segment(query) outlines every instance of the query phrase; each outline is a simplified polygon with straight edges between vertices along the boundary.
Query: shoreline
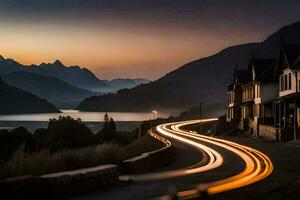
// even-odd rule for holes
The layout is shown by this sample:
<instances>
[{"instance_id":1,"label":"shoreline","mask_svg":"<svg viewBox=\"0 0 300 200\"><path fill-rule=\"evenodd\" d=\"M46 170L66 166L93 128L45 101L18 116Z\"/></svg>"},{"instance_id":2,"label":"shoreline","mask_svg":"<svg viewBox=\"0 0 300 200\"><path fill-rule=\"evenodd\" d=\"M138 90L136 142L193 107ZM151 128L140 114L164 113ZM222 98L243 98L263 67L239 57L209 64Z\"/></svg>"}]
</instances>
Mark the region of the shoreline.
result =
<instances>
[{"instance_id":1,"label":"shoreline","mask_svg":"<svg viewBox=\"0 0 300 200\"><path fill-rule=\"evenodd\" d=\"M11 130L21 126L26 128L30 132L34 132L36 129L41 128L45 128L47 127L49 122L47 121L1 121L0 119L0 130ZM116 124L119 131L131 131L139 127L140 125L143 121L115 121ZM82 122L95 133L99 131L102 127L104 122L96 121L91 121L87 122Z\"/></svg>"}]
</instances>

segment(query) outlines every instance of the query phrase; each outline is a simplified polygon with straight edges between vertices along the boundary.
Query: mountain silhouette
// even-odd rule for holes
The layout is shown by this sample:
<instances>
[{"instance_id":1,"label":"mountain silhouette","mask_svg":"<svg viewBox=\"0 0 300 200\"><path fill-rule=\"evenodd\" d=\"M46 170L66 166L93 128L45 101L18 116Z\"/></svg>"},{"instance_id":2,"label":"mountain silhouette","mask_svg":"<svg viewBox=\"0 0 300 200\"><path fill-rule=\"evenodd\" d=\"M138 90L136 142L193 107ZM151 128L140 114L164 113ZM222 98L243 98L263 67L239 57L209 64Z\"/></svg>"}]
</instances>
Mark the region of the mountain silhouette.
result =
<instances>
[{"instance_id":1,"label":"mountain silhouette","mask_svg":"<svg viewBox=\"0 0 300 200\"><path fill-rule=\"evenodd\" d=\"M19 71L23 71L39 75L51 77L55 78L68 84L82 89L89 90L95 94L115 92L120 89L127 88L132 88L142 83L150 82L145 79L114 79L110 81L106 80L101 80L96 77L90 70L76 66L72 66L68 67L63 64L60 60L57 60L52 63L43 63L39 65L33 65L27 66L23 65L12 59L6 59L0 55L0 75L5 76L5 75ZM45 95L40 97L46 97ZM45 81L43 83L47 84ZM26 90L26 88L21 88ZM91 95L87 95L86 97Z\"/></svg>"},{"instance_id":2,"label":"mountain silhouette","mask_svg":"<svg viewBox=\"0 0 300 200\"><path fill-rule=\"evenodd\" d=\"M260 58L276 58L279 52L280 38L284 38L284 43L300 43L300 21L291 25L282 28L270 36L265 40L259 43L253 43L245 44L229 47L214 55L190 62L167 74L161 78L155 81L129 89L120 90L116 94L112 94L90 97L81 102L77 109L88 111L145 111L153 109L183 109L194 106L198 106L200 102L208 105L225 105L226 99L226 85L231 81L233 70L237 65L241 68L246 68L250 57L253 56ZM224 107L219 107L220 110L224 110Z\"/></svg>"},{"instance_id":3,"label":"mountain silhouette","mask_svg":"<svg viewBox=\"0 0 300 200\"><path fill-rule=\"evenodd\" d=\"M78 66L73 66L67 67L64 65L58 60L57 59L54 63L50 63L46 64L44 63L36 67L31 67L27 69L27 71L41 75L47 76L51 76L61 80L69 84L76 86L80 88L87 89L92 91L99 92L108 88L110 88L110 86L103 81L97 78L92 72L85 68L81 68Z\"/></svg>"},{"instance_id":4,"label":"mountain silhouette","mask_svg":"<svg viewBox=\"0 0 300 200\"><path fill-rule=\"evenodd\" d=\"M60 111L54 106L49 103L45 100L38 97L28 92L26 92L17 88L10 86L6 83L0 78L0 114L15 114L36 113L59 113Z\"/></svg>"},{"instance_id":5,"label":"mountain silhouette","mask_svg":"<svg viewBox=\"0 0 300 200\"><path fill-rule=\"evenodd\" d=\"M118 78L107 81L105 82L110 85L113 90L109 91L111 92L115 92L121 89L130 89L135 87L141 84L144 84L149 82L149 80L140 78L135 79L123 78Z\"/></svg>"},{"instance_id":6,"label":"mountain silhouette","mask_svg":"<svg viewBox=\"0 0 300 200\"><path fill-rule=\"evenodd\" d=\"M3 80L10 85L23 90L31 93L39 97L47 99L51 103L60 108L68 108L68 109L76 107L82 100L88 97L92 96L96 94L88 90L82 89L64 82L54 77L47 76L31 73L21 70L2 76Z\"/></svg>"}]
</instances>

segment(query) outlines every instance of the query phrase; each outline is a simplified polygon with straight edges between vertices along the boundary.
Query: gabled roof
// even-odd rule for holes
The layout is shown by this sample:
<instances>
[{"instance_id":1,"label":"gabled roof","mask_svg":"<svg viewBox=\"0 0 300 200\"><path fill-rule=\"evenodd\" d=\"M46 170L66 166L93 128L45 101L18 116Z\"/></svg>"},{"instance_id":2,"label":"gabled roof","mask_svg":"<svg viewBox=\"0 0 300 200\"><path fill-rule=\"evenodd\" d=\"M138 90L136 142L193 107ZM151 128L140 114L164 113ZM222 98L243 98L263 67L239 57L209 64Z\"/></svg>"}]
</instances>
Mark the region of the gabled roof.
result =
<instances>
[{"instance_id":1,"label":"gabled roof","mask_svg":"<svg viewBox=\"0 0 300 200\"><path fill-rule=\"evenodd\" d=\"M246 69L247 70L235 69L234 74L234 82L241 84L245 84L246 83L251 82L252 78L251 71Z\"/></svg>"},{"instance_id":2,"label":"gabled roof","mask_svg":"<svg viewBox=\"0 0 300 200\"><path fill-rule=\"evenodd\" d=\"M277 60L273 59L268 59L254 58L250 60L249 65L249 70L252 69L254 70L255 77L251 77L255 80L253 81L266 82L272 82L277 81L277 77L275 74Z\"/></svg>"},{"instance_id":3,"label":"gabled roof","mask_svg":"<svg viewBox=\"0 0 300 200\"><path fill-rule=\"evenodd\" d=\"M300 68L299 62L300 56L300 44L283 44L282 43L281 48L282 54L280 55L285 57L283 58L286 59L289 65L289 67L294 68Z\"/></svg>"},{"instance_id":4,"label":"gabled roof","mask_svg":"<svg viewBox=\"0 0 300 200\"><path fill-rule=\"evenodd\" d=\"M232 83L227 86L227 91L232 91L234 88L234 83Z\"/></svg>"}]
</instances>

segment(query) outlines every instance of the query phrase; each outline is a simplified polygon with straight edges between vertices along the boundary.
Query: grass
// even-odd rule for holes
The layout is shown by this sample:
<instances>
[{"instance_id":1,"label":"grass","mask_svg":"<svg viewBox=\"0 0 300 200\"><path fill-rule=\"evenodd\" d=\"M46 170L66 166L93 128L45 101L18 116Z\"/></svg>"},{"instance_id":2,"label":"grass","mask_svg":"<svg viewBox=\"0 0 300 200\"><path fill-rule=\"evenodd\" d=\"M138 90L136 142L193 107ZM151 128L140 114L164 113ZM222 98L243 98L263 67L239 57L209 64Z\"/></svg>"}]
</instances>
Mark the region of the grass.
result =
<instances>
[{"instance_id":1,"label":"grass","mask_svg":"<svg viewBox=\"0 0 300 200\"><path fill-rule=\"evenodd\" d=\"M10 160L2 164L0 168L0 179L5 178L18 176L31 175L37 175L57 172L82 168L95 166L103 164L117 164L123 160L125 156L124 153L123 148L118 145L110 143L106 143L108 144L104 144L73 150L66 150L51 154L47 151L43 151L31 154L24 153L24 148L23 146L18 149Z\"/></svg>"},{"instance_id":2,"label":"grass","mask_svg":"<svg viewBox=\"0 0 300 200\"><path fill-rule=\"evenodd\" d=\"M155 150L164 146L165 145L150 136L147 134L142 137L125 146L121 146L113 143L106 143L94 146L76 149L65 150L53 153L52 154L48 151L42 151L30 154L24 153L24 145L21 145L8 162L0 162L0 179L19 176L30 175L38 175L71 170L82 168L91 167L104 164L117 164L126 159L142 154L142 153Z\"/></svg>"}]
</instances>

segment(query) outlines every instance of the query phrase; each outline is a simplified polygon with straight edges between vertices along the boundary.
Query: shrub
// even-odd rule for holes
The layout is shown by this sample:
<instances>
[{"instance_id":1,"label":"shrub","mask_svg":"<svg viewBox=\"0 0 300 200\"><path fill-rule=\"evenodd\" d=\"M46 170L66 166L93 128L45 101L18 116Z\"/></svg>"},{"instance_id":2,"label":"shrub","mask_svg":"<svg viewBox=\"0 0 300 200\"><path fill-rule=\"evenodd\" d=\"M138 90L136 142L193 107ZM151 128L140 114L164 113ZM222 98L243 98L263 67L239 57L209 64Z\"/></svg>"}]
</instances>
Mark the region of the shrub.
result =
<instances>
[{"instance_id":1,"label":"shrub","mask_svg":"<svg viewBox=\"0 0 300 200\"><path fill-rule=\"evenodd\" d=\"M57 151L64 149L77 148L95 144L96 143L94 135L91 130L82 123L80 119L75 120L70 117L61 117L57 120L52 118L50 121L47 129L47 133L43 140L40 144L40 148L44 149L48 149L52 152ZM41 138L43 134L41 130L39 131L39 135Z\"/></svg>"},{"instance_id":2,"label":"shrub","mask_svg":"<svg viewBox=\"0 0 300 200\"><path fill-rule=\"evenodd\" d=\"M1 152L0 156L0 160L8 160L11 156L18 148L21 144L24 144L24 149L25 151L30 153L36 150L37 144L37 140L34 138L32 134L27 131L24 127L20 127L15 129L10 132L6 131L1 131L0 138L0 152Z\"/></svg>"}]
</instances>

